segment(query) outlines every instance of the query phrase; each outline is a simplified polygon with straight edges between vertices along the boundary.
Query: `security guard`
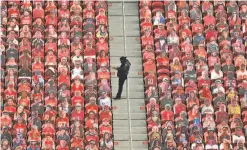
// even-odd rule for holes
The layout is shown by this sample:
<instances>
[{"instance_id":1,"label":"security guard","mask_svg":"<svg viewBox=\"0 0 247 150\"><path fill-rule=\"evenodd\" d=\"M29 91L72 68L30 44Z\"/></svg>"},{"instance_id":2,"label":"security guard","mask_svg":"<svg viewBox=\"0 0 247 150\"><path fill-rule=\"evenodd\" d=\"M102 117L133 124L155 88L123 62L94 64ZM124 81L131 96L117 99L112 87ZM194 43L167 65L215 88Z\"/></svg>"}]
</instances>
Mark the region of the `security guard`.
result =
<instances>
[{"instance_id":1,"label":"security guard","mask_svg":"<svg viewBox=\"0 0 247 150\"><path fill-rule=\"evenodd\" d=\"M127 78L131 64L127 59L127 58L123 56L121 57L120 58L121 66L119 67L112 67L112 68L117 70L118 71L117 75L119 78L119 85L118 92L115 98L114 98L115 100L120 99L121 99L121 96L123 88L124 83Z\"/></svg>"}]
</instances>

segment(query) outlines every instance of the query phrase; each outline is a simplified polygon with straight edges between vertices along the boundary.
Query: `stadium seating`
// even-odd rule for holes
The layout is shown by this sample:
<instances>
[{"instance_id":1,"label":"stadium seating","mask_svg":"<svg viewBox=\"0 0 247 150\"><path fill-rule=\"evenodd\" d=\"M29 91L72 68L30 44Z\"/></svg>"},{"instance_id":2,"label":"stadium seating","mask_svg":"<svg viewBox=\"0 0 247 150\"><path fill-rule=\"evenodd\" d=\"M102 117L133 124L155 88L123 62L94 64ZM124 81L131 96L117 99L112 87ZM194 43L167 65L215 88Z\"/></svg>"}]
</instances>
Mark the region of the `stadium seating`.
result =
<instances>
[{"instance_id":1,"label":"stadium seating","mask_svg":"<svg viewBox=\"0 0 247 150\"><path fill-rule=\"evenodd\" d=\"M108 28L107 5L106 1L50 1L37 0L33 1L15 1L1 2L1 12L2 16L1 33L1 47L2 51L1 60L1 126L2 131L1 136L1 149L44 149L48 150L55 149L59 150L80 149L113 149L112 121L111 102L111 93L108 50Z\"/></svg>"},{"instance_id":2,"label":"stadium seating","mask_svg":"<svg viewBox=\"0 0 247 150\"><path fill-rule=\"evenodd\" d=\"M1 99L1 149L6 150L33 150L50 150L54 149L61 150L113 150L114 146L111 79L108 22L108 4L105 0L95 1L90 0L80 1L76 0L52 1L38 0L28 1L9 0L0 2L1 8ZM247 72L246 67L247 47L247 1L166 1L141 0L139 6L140 34L143 72L137 72L143 74L147 131L149 150L187 149L198 150L243 150L247 148ZM133 117L128 120L137 120L143 117Z\"/></svg>"},{"instance_id":3,"label":"stadium seating","mask_svg":"<svg viewBox=\"0 0 247 150\"><path fill-rule=\"evenodd\" d=\"M245 99L246 67L246 33L245 29L246 17L246 2L202 1L180 1L176 2L172 1L141 1L139 4L140 22L143 62L143 70L146 93L147 128L149 139L149 149L242 149L246 149Z\"/></svg>"}]
</instances>

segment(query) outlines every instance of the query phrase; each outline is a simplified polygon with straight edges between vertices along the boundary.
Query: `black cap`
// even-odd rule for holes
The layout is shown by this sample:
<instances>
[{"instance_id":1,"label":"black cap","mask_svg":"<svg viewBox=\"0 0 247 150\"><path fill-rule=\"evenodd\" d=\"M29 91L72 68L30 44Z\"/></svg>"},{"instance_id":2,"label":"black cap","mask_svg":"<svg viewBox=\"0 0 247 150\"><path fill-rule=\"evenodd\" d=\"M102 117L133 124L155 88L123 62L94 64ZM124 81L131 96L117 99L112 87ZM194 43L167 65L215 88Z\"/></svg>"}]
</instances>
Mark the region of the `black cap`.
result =
<instances>
[{"instance_id":1,"label":"black cap","mask_svg":"<svg viewBox=\"0 0 247 150\"><path fill-rule=\"evenodd\" d=\"M120 60L126 60L127 57L122 56L121 58L120 56Z\"/></svg>"}]
</instances>

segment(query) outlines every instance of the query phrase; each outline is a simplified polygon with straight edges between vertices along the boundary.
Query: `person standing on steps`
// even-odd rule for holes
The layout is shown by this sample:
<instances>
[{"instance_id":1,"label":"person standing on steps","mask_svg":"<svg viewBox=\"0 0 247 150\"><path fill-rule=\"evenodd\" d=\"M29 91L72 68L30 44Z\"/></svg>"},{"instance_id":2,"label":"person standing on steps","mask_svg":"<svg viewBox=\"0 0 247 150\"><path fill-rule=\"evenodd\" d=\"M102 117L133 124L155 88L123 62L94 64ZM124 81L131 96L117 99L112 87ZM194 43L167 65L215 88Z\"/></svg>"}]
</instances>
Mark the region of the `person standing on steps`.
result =
<instances>
[{"instance_id":1,"label":"person standing on steps","mask_svg":"<svg viewBox=\"0 0 247 150\"><path fill-rule=\"evenodd\" d=\"M128 57L121 56L123 57L120 57L121 66L119 67L112 67L112 68L117 70L117 72L118 70L117 75L119 79L119 83L118 92L115 98L114 99L116 100L121 99L121 96L123 88L124 83L127 78L131 64L127 58Z\"/></svg>"}]
</instances>

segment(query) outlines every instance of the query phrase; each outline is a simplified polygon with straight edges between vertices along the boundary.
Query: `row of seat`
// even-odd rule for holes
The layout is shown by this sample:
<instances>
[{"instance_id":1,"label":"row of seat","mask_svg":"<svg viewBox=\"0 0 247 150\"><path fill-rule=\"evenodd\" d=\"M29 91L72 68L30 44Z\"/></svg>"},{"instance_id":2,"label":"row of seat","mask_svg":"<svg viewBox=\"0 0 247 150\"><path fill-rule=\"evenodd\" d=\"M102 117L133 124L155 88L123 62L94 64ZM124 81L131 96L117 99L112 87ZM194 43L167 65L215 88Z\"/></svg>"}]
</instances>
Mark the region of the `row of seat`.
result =
<instances>
[{"instance_id":1,"label":"row of seat","mask_svg":"<svg viewBox=\"0 0 247 150\"><path fill-rule=\"evenodd\" d=\"M58 1L60 2L51 1L35 0L34 2L28 1L15 1L1 2L2 21L1 30L1 45L2 49L1 62L1 92L2 106L1 119L3 132L1 136L2 149L88 149L113 149L111 98L111 93L108 50L108 32L107 3L104 1L94 2L96 1Z\"/></svg>"},{"instance_id":2,"label":"row of seat","mask_svg":"<svg viewBox=\"0 0 247 150\"><path fill-rule=\"evenodd\" d=\"M24 16L24 7L18 3L11 2L7 3L1 3L2 18L1 30L2 32L1 37L2 45L3 49L1 50L4 55L2 55L1 60L1 67L2 71L1 78L1 95L2 103L1 114L1 125L2 133L1 137L2 145L1 144L2 149L9 149L12 144L14 149L21 149L26 148L26 139L24 139L27 133L27 125L28 116L30 113L29 109L30 105L30 96L31 89L30 80L26 79L18 78L18 72L20 67L21 69L24 65L28 69L30 63L28 59L29 57L23 59L23 63L17 63L19 59L23 57L28 56L28 51L25 51L25 54L21 52L19 54L19 39L20 37L24 38L28 36L27 33L30 34L28 25L31 24L30 18L27 22L19 22L20 16ZM38 128L33 127L34 130ZM18 9L22 6L21 10ZM29 127L29 128L31 132L31 127ZM4 62L6 58L6 63Z\"/></svg>"},{"instance_id":3,"label":"row of seat","mask_svg":"<svg viewBox=\"0 0 247 150\"><path fill-rule=\"evenodd\" d=\"M141 38L143 61L143 70L145 85L145 97L147 116L147 127L149 139L149 149L156 149L246 149L246 112L246 79L247 75L246 66L246 36L247 2L202 1L184 1L172 2L168 1L160 2L145 1L139 3Z\"/></svg>"}]
</instances>

